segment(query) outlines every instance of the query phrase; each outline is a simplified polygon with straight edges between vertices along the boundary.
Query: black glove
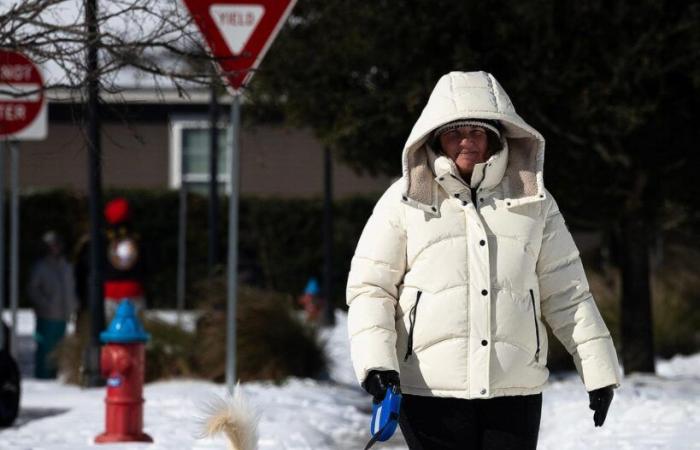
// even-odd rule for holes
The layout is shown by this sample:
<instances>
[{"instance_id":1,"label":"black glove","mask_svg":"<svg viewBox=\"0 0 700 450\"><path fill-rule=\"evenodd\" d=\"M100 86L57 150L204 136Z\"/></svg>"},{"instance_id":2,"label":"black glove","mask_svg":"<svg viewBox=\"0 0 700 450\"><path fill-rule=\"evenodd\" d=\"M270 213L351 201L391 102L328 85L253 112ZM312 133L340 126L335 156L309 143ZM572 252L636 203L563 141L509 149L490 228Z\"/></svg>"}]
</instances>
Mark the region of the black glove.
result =
<instances>
[{"instance_id":1,"label":"black glove","mask_svg":"<svg viewBox=\"0 0 700 450\"><path fill-rule=\"evenodd\" d=\"M362 387L370 394L373 396L373 401L377 403L381 402L385 397L387 389L394 386L398 388L400 387L399 375L396 371L390 370L384 370L380 371L372 369L362 383Z\"/></svg>"},{"instance_id":2,"label":"black glove","mask_svg":"<svg viewBox=\"0 0 700 450\"><path fill-rule=\"evenodd\" d=\"M595 427L599 427L602 426L606 418L608 410L613 398L614 394L612 385L601 388L589 392L589 408L595 412L593 416Z\"/></svg>"}]
</instances>

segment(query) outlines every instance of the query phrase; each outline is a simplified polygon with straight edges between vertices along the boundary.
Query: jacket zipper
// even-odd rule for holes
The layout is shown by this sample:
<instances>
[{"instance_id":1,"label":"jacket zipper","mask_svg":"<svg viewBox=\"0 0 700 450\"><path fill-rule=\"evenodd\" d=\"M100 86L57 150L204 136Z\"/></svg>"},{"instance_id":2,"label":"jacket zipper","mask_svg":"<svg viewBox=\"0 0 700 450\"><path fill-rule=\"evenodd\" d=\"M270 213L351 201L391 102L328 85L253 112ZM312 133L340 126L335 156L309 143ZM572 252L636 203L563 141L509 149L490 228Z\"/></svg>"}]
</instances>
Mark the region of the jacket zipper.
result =
<instances>
[{"instance_id":1,"label":"jacket zipper","mask_svg":"<svg viewBox=\"0 0 700 450\"><path fill-rule=\"evenodd\" d=\"M488 166L489 165L485 166L483 171L482 178L478 185L477 185L472 188L471 185L469 187L471 191L471 196L472 202L476 210L480 209L479 208L479 204L477 201L477 197L478 191L486 176L486 170Z\"/></svg>"},{"instance_id":2,"label":"jacket zipper","mask_svg":"<svg viewBox=\"0 0 700 450\"><path fill-rule=\"evenodd\" d=\"M532 289L529 290L530 293L532 304L536 335L536 341L537 345L535 355L535 362L539 364L540 344L539 329L538 324L535 303L534 293Z\"/></svg>"},{"instance_id":3,"label":"jacket zipper","mask_svg":"<svg viewBox=\"0 0 700 450\"><path fill-rule=\"evenodd\" d=\"M409 317L410 325L407 343L407 348L405 356L403 361L407 361L409 357L413 352L413 336L415 324L418 303L422 294L422 291L417 291L416 300L414 304L409 312Z\"/></svg>"},{"instance_id":4,"label":"jacket zipper","mask_svg":"<svg viewBox=\"0 0 700 450\"><path fill-rule=\"evenodd\" d=\"M473 205L474 205L475 209L478 209L477 196L477 187L473 187L475 188L470 188L471 190L471 192L470 192Z\"/></svg>"}]
</instances>

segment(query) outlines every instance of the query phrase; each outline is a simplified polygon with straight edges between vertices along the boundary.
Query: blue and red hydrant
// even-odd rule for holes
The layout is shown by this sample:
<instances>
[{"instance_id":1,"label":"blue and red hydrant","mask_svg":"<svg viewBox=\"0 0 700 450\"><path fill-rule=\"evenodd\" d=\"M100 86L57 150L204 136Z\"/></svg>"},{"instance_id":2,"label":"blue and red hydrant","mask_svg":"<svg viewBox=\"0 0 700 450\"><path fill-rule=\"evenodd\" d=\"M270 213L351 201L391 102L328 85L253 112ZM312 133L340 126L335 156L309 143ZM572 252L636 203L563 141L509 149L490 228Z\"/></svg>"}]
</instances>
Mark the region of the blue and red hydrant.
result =
<instances>
[{"instance_id":1,"label":"blue and red hydrant","mask_svg":"<svg viewBox=\"0 0 700 450\"><path fill-rule=\"evenodd\" d=\"M298 299L298 303L303 307L306 313L306 319L310 322L316 322L318 319L325 305L325 301L320 295L320 287L316 278L310 278L305 288L304 294Z\"/></svg>"},{"instance_id":2,"label":"blue and red hydrant","mask_svg":"<svg viewBox=\"0 0 700 450\"><path fill-rule=\"evenodd\" d=\"M118 307L114 318L106 330L99 336L104 345L101 354L101 371L107 381L106 412L106 431L95 438L95 443L126 442L134 441L141 442L153 442L152 438L143 432L143 392L145 361L145 352L144 345L149 339L137 317L133 304L127 300L123 300Z\"/></svg>"}]
</instances>

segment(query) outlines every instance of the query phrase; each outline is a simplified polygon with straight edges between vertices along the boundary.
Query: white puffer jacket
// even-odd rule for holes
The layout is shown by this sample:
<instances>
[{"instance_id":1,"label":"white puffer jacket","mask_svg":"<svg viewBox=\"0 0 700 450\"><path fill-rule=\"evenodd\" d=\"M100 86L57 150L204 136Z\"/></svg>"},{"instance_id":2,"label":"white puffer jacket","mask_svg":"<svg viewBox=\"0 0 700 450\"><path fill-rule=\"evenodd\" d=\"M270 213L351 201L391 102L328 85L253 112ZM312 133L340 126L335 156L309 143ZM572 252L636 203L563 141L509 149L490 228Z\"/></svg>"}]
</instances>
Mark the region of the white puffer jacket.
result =
<instances>
[{"instance_id":1,"label":"white puffer jacket","mask_svg":"<svg viewBox=\"0 0 700 450\"><path fill-rule=\"evenodd\" d=\"M351 354L357 378L361 382L372 369L399 371L403 393L472 399L540 393L547 379L547 334L542 320L546 321L573 357L587 391L619 383L619 368L613 342L591 295L577 249L554 199L543 184L544 138L517 115L506 93L491 74L482 72L454 72L441 77L403 149L403 177L387 190L378 202L360 238L352 263L347 288ZM504 128L504 149L474 168L470 187L461 179L453 161L430 150L426 142L435 128L459 118L497 119Z\"/></svg>"}]
</instances>

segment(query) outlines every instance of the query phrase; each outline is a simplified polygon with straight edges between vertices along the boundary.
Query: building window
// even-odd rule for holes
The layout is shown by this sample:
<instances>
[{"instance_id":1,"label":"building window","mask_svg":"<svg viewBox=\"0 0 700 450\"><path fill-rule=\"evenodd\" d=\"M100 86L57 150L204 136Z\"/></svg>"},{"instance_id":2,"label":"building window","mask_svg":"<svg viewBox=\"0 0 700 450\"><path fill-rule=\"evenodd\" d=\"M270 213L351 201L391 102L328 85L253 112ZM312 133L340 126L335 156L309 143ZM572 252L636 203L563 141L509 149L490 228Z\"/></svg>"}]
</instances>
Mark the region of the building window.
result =
<instances>
[{"instance_id":1,"label":"building window","mask_svg":"<svg viewBox=\"0 0 700 450\"><path fill-rule=\"evenodd\" d=\"M209 123L205 118L197 119L176 119L171 120L170 129L170 184L171 188L179 189L182 183L186 184L188 190L204 194L208 192L209 177L209 142L210 138ZM220 192L230 192L230 185L229 150L227 146L228 128L220 122L218 138L218 180Z\"/></svg>"}]
</instances>

